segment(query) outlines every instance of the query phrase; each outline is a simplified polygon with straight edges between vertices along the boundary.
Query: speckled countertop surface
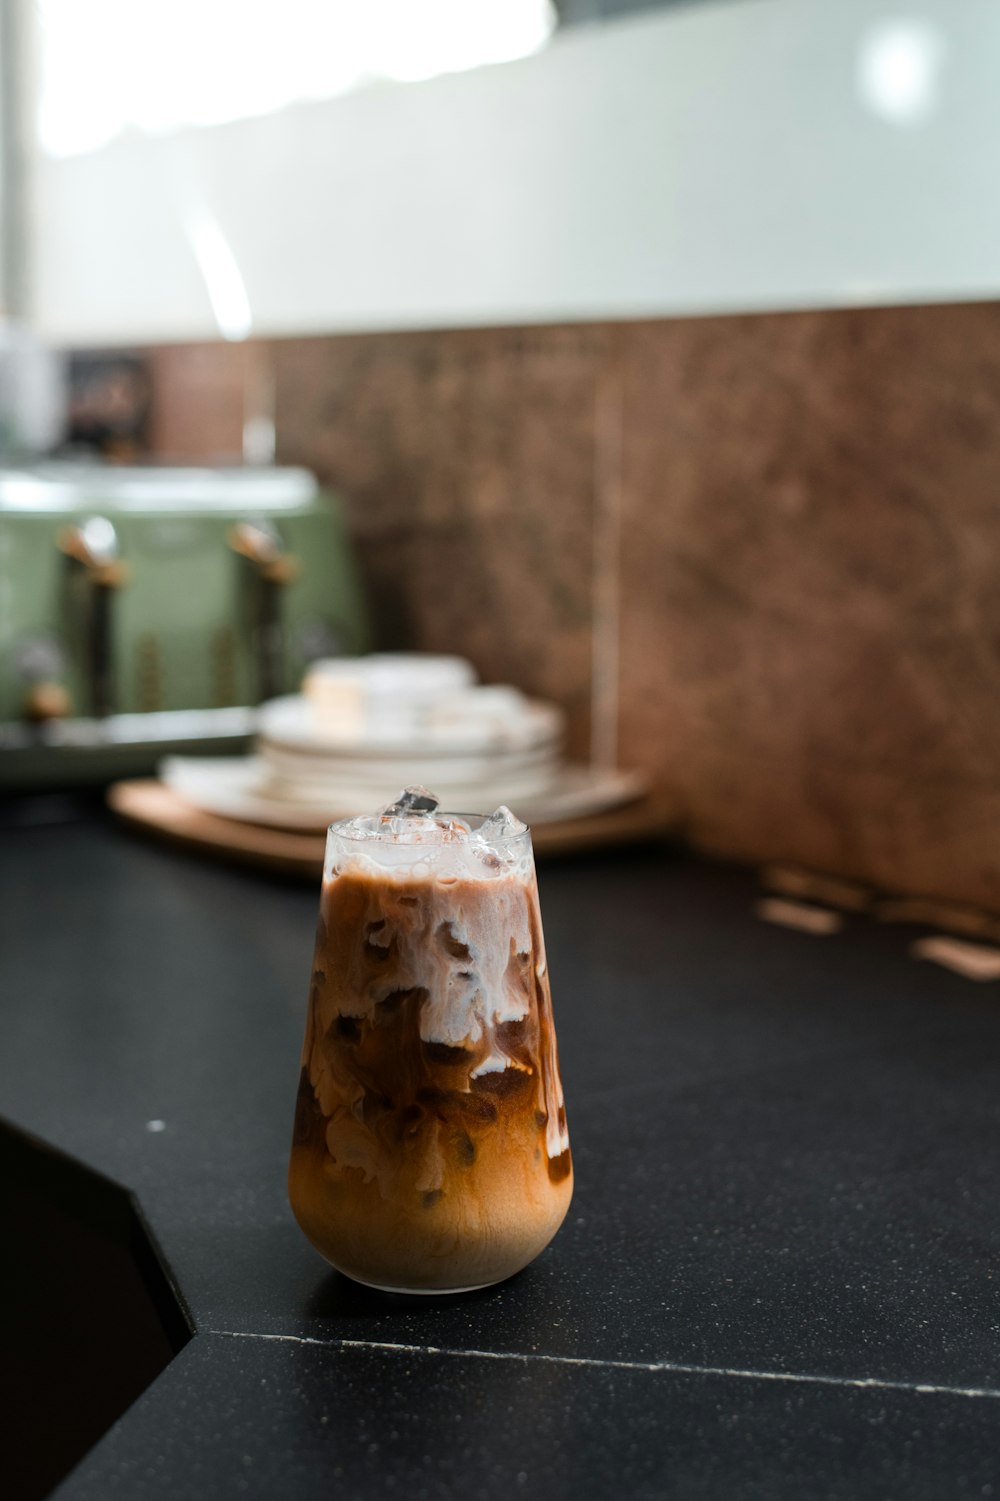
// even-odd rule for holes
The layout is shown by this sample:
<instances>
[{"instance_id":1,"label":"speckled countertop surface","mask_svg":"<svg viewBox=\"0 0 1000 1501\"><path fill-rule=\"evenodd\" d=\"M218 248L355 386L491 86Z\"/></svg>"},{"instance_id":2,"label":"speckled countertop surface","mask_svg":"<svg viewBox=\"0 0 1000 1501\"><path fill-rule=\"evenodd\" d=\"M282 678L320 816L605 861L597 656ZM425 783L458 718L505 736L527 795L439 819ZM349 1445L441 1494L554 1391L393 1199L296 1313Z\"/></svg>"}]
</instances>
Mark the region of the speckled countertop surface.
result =
<instances>
[{"instance_id":1,"label":"speckled countertop surface","mask_svg":"<svg viewBox=\"0 0 1000 1501\"><path fill-rule=\"evenodd\" d=\"M540 885L577 1177L575 1202L556 1242L528 1272L496 1289L452 1300L392 1300L356 1287L325 1267L290 1219L284 1182L318 893L141 843L92 810L72 821L0 831L0 992L6 1044L0 1054L0 1111L14 1121L135 1190L191 1310L198 1333L56 1492L65 1501L147 1498L526 1497L890 1497L1000 1496L1000 1346L995 1274L1000 1236L1000 993L907 958L908 934L852 919L838 937L817 938L760 924L751 876L646 850L544 865Z\"/></svg>"}]
</instances>

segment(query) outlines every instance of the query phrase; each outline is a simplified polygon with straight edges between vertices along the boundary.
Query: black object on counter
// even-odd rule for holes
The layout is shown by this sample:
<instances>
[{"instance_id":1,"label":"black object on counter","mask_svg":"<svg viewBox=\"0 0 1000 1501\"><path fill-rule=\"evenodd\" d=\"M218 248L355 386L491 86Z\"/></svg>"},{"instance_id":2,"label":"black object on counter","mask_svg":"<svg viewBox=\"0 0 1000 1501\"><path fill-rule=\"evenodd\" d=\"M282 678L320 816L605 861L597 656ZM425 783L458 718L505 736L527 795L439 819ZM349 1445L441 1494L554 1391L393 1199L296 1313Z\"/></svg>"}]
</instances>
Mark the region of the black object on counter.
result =
<instances>
[{"instance_id":1,"label":"black object on counter","mask_svg":"<svg viewBox=\"0 0 1000 1501\"><path fill-rule=\"evenodd\" d=\"M0 1122L0 1179L4 1211L0 1248L0 1304L3 1314L0 1348L0 1388L7 1394L4 1403L3 1491L20 1498L44 1497L153 1380L191 1337L184 1306L164 1269L140 1212L128 1192L71 1158Z\"/></svg>"},{"instance_id":2,"label":"black object on counter","mask_svg":"<svg viewBox=\"0 0 1000 1501\"><path fill-rule=\"evenodd\" d=\"M296 1228L285 1203L285 1177L317 894L145 845L93 814L74 824L6 828L0 841L0 1106L8 1117L134 1190L191 1311L198 1332L57 1490L66 1501L155 1498L504 1497L862 1497L1000 1496L1000 1345L997 1310L1000 993L907 958L907 935L853 918L837 938L817 938L758 923L751 877L647 850L542 866L540 886L577 1178L571 1215L551 1248L522 1275L497 1288L458 1299L394 1299L367 1292L326 1269Z\"/></svg>"}]
</instances>

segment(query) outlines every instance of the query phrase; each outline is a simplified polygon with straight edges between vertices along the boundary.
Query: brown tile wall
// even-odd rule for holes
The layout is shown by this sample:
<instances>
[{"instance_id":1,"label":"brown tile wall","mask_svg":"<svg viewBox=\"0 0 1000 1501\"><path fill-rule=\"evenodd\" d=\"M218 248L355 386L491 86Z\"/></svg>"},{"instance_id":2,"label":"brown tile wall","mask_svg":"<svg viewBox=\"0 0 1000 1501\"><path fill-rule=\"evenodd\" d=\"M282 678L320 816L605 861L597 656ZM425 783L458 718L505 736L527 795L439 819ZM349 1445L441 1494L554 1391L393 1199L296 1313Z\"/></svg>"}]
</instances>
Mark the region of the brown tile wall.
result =
<instances>
[{"instance_id":1,"label":"brown tile wall","mask_svg":"<svg viewBox=\"0 0 1000 1501\"><path fill-rule=\"evenodd\" d=\"M571 744L578 755L589 748L594 510L594 410L604 345L599 331L553 330L443 333L282 342L276 347L277 421L280 460L307 465L344 494L361 555L382 646L458 652L470 658L485 681L509 681L564 704L570 717Z\"/></svg>"},{"instance_id":2,"label":"brown tile wall","mask_svg":"<svg viewBox=\"0 0 1000 1501\"><path fill-rule=\"evenodd\" d=\"M637 326L628 330L622 582L622 751L678 799L683 823L700 843L740 857L791 859L896 889L928 891L1000 907L1000 545L1000 306L976 306L820 313Z\"/></svg>"},{"instance_id":3,"label":"brown tile wall","mask_svg":"<svg viewBox=\"0 0 1000 1501\"><path fill-rule=\"evenodd\" d=\"M164 346L148 351L151 381L150 431L152 448L159 458L193 461L232 461L241 455L246 387L254 345L222 343Z\"/></svg>"},{"instance_id":4,"label":"brown tile wall","mask_svg":"<svg viewBox=\"0 0 1000 1501\"><path fill-rule=\"evenodd\" d=\"M621 762L645 769L662 803L696 844L742 859L789 859L896 889L1000 906L1000 304L677 320L606 326L277 340L267 350L276 382L279 460L307 464L345 494L383 645L464 652L488 680L509 680L566 704L576 754L618 746ZM157 448L202 457L239 447L245 360L259 366L260 352L218 344L155 351Z\"/></svg>"}]
</instances>

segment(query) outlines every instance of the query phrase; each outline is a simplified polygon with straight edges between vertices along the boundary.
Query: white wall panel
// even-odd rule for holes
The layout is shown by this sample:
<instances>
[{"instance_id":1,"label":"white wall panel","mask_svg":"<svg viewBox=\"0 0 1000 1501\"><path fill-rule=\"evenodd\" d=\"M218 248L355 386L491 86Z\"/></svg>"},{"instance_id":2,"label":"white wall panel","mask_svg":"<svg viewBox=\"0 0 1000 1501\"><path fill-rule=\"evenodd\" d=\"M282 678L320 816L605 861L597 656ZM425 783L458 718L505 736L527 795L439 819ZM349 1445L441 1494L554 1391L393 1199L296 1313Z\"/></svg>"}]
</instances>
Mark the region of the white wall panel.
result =
<instances>
[{"instance_id":1,"label":"white wall panel","mask_svg":"<svg viewBox=\"0 0 1000 1501\"><path fill-rule=\"evenodd\" d=\"M994 0L741 0L573 30L531 59L420 84L377 86L341 99L293 106L270 116L156 138L135 134L88 155L38 161L34 207L34 310L39 328L59 342L96 344L212 335L220 329L194 243L222 249L207 274L224 284L236 263L256 333L277 333L568 320L993 296L1000 286L1000 5Z\"/></svg>"}]
</instances>

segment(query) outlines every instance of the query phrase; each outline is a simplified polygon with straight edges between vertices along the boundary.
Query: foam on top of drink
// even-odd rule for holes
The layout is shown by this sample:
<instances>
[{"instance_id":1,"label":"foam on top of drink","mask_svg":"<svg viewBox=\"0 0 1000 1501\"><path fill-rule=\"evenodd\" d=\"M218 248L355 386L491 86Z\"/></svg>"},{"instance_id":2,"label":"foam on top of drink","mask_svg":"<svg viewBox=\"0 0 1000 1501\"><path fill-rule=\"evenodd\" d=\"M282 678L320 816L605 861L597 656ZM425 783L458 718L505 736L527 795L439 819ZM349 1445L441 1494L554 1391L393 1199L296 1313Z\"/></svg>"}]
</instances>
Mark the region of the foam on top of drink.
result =
<instances>
[{"instance_id":1,"label":"foam on top of drink","mask_svg":"<svg viewBox=\"0 0 1000 1501\"><path fill-rule=\"evenodd\" d=\"M392 804L373 814L356 817L330 826L332 867L327 869L327 877L348 872L409 879L422 877L443 882L456 879L489 880L516 875L527 876L533 867L527 826L503 805L487 817L440 812L438 798L420 786L406 787Z\"/></svg>"}]
</instances>

